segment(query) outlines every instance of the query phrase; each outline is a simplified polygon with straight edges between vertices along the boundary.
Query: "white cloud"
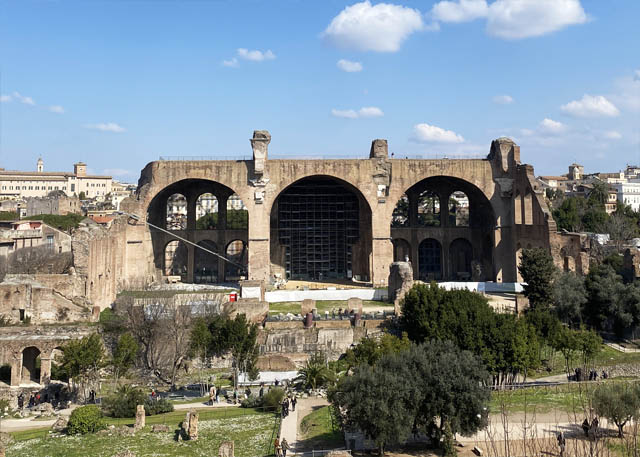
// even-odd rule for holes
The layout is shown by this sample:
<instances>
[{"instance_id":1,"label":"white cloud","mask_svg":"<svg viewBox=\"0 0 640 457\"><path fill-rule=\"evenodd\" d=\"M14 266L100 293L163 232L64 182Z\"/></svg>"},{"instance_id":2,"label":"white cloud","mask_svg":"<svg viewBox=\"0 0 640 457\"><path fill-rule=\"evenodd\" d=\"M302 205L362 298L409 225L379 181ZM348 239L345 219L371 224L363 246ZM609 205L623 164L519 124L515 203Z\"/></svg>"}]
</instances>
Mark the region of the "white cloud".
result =
<instances>
[{"instance_id":1,"label":"white cloud","mask_svg":"<svg viewBox=\"0 0 640 457\"><path fill-rule=\"evenodd\" d=\"M421 14L418 10L403 6L384 3L373 5L367 0L347 7L336 16L332 20L322 35L327 41L338 47L363 51L394 52L398 51L405 40L413 33L422 29L424 25Z\"/></svg>"},{"instance_id":2,"label":"white cloud","mask_svg":"<svg viewBox=\"0 0 640 457\"><path fill-rule=\"evenodd\" d=\"M446 130L439 127L423 123L421 123L414 126L414 140L419 142L432 143L462 143L465 141L463 137L450 130Z\"/></svg>"},{"instance_id":3,"label":"white cloud","mask_svg":"<svg viewBox=\"0 0 640 457\"><path fill-rule=\"evenodd\" d=\"M337 67L342 70L346 72L358 72L362 71L363 67L361 63L359 62L355 62L344 59L340 59L337 63Z\"/></svg>"},{"instance_id":4,"label":"white cloud","mask_svg":"<svg viewBox=\"0 0 640 457\"><path fill-rule=\"evenodd\" d=\"M223 66L232 67L238 67L238 59L235 57L231 58L233 59L227 60L223 60L222 64Z\"/></svg>"},{"instance_id":5,"label":"white cloud","mask_svg":"<svg viewBox=\"0 0 640 457\"><path fill-rule=\"evenodd\" d=\"M382 117L384 114L382 110L380 108L376 107L362 107L358 112L359 117L364 118Z\"/></svg>"},{"instance_id":6,"label":"white cloud","mask_svg":"<svg viewBox=\"0 0 640 457\"><path fill-rule=\"evenodd\" d=\"M63 107L59 105L51 105L53 106L49 106L48 109L49 111L54 113L63 114L65 111Z\"/></svg>"},{"instance_id":7,"label":"white cloud","mask_svg":"<svg viewBox=\"0 0 640 457\"><path fill-rule=\"evenodd\" d=\"M622 139L622 135L618 131L610 130L612 131L607 131L603 132L603 136L605 139L609 139L614 140Z\"/></svg>"},{"instance_id":8,"label":"white cloud","mask_svg":"<svg viewBox=\"0 0 640 457\"><path fill-rule=\"evenodd\" d=\"M487 32L491 35L506 39L519 39L540 36L557 31L571 25L586 23L588 18L579 0L496 0L489 7L487 26Z\"/></svg>"},{"instance_id":9,"label":"white cloud","mask_svg":"<svg viewBox=\"0 0 640 457\"><path fill-rule=\"evenodd\" d=\"M12 101L12 99L11 95L0 95L0 102L2 102L3 103Z\"/></svg>"},{"instance_id":10,"label":"white cloud","mask_svg":"<svg viewBox=\"0 0 640 457\"><path fill-rule=\"evenodd\" d=\"M18 91L14 91L12 95L14 96L12 97L16 99L21 103L33 106L35 105L35 101L30 97L21 95Z\"/></svg>"},{"instance_id":11,"label":"white cloud","mask_svg":"<svg viewBox=\"0 0 640 457\"><path fill-rule=\"evenodd\" d=\"M585 94L581 100L575 100L561 106L561 110L573 116L578 117L590 118L601 117L614 117L619 115L620 113L617 107L606 98L603 96L593 96Z\"/></svg>"},{"instance_id":12,"label":"white cloud","mask_svg":"<svg viewBox=\"0 0 640 457\"><path fill-rule=\"evenodd\" d=\"M237 48L237 56L245 60L254 61L258 62L268 60L272 60L276 58L276 55L270 50L264 51L264 52L257 50L249 50L245 48Z\"/></svg>"},{"instance_id":13,"label":"white cloud","mask_svg":"<svg viewBox=\"0 0 640 457\"><path fill-rule=\"evenodd\" d=\"M107 123L89 124L84 127L88 129L103 131L108 132L120 133L126 131L125 128L115 123L109 122L111 123Z\"/></svg>"},{"instance_id":14,"label":"white cloud","mask_svg":"<svg viewBox=\"0 0 640 457\"><path fill-rule=\"evenodd\" d=\"M500 95L493 97L493 99L492 99L494 103L504 105L511 104L515 101L514 100L511 96L507 95Z\"/></svg>"},{"instance_id":15,"label":"white cloud","mask_svg":"<svg viewBox=\"0 0 640 457\"><path fill-rule=\"evenodd\" d=\"M538 129L539 133L543 135L557 135L562 133L566 131L566 126L560 122L548 118L544 118L540 123Z\"/></svg>"},{"instance_id":16,"label":"white cloud","mask_svg":"<svg viewBox=\"0 0 640 457\"><path fill-rule=\"evenodd\" d=\"M239 59L251 61L256 62L260 62L268 60L274 60L277 56L270 50L265 51L255 50L250 50L246 48L238 48L236 51L236 56L232 57L231 59L222 61L222 65L227 67L231 67L235 68L239 66Z\"/></svg>"},{"instance_id":17,"label":"white cloud","mask_svg":"<svg viewBox=\"0 0 640 457\"><path fill-rule=\"evenodd\" d=\"M611 95L611 99L615 101L616 105L633 112L640 112L640 70L635 70L632 76L627 76L617 79L614 84L615 86L615 93Z\"/></svg>"},{"instance_id":18,"label":"white cloud","mask_svg":"<svg viewBox=\"0 0 640 457\"><path fill-rule=\"evenodd\" d=\"M331 113L334 117L344 118L355 119L358 117L358 113L354 110L351 109L347 110L341 110L333 109L332 108Z\"/></svg>"},{"instance_id":19,"label":"white cloud","mask_svg":"<svg viewBox=\"0 0 640 457\"><path fill-rule=\"evenodd\" d=\"M380 108L376 107L361 107L358 111L351 109L346 110L342 110L332 109L331 113L334 117L354 119L361 118L371 118L380 117L384 116L384 112Z\"/></svg>"},{"instance_id":20,"label":"white cloud","mask_svg":"<svg viewBox=\"0 0 640 457\"><path fill-rule=\"evenodd\" d=\"M458 23L472 21L482 17L486 17L489 9L486 0L459 0L455 1L441 1L432 7L431 14L435 21Z\"/></svg>"}]
</instances>

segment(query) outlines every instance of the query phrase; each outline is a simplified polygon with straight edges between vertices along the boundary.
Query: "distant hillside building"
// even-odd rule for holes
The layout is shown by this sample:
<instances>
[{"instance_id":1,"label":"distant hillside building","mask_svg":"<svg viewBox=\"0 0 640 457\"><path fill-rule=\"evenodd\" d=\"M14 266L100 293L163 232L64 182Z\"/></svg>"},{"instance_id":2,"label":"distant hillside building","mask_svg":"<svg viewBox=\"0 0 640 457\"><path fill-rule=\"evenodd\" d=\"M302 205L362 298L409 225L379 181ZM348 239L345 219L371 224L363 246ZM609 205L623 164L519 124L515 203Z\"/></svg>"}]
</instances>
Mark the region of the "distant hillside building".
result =
<instances>
[{"instance_id":1,"label":"distant hillside building","mask_svg":"<svg viewBox=\"0 0 640 457\"><path fill-rule=\"evenodd\" d=\"M50 192L58 190L64 192L68 197L79 196L82 191L87 198L96 198L101 200L111 192L112 182L112 176L87 175L86 171L87 165L82 162L75 163L73 172L45 172L43 159L39 159L37 163L37 170L33 172L0 170L0 200L34 197L46 197Z\"/></svg>"},{"instance_id":2,"label":"distant hillside building","mask_svg":"<svg viewBox=\"0 0 640 457\"><path fill-rule=\"evenodd\" d=\"M75 196L68 197L63 191L57 190L59 191L52 191L47 197L34 197L26 199L26 216L29 217L45 214L66 215L71 213L82 214L81 201Z\"/></svg>"},{"instance_id":3,"label":"distant hillside building","mask_svg":"<svg viewBox=\"0 0 640 457\"><path fill-rule=\"evenodd\" d=\"M39 247L43 246L56 253L71 252L71 236L68 234L46 224L41 221L29 220L27 221L17 221L0 223L0 258L8 255L19 249L26 248Z\"/></svg>"}]
</instances>

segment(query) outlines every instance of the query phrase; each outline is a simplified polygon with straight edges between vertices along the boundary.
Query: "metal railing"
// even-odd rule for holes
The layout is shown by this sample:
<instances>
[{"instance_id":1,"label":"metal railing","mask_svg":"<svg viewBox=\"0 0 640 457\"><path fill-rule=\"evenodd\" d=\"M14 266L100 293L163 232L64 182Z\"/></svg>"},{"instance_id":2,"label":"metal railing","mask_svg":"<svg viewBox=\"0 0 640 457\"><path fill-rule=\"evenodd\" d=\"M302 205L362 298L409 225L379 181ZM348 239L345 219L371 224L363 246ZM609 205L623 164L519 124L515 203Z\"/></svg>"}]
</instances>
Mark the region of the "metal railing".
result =
<instances>
[{"instance_id":1,"label":"metal railing","mask_svg":"<svg viewBox=\"0 0 640 457\"><path fill-rule=\"evenodd\" d=\"M245 155L229 156L220 155L218 156L160 156L158 161L216 161L229 160L238 161L251 160L253 158Z\"/></svg>"}]
</instances>

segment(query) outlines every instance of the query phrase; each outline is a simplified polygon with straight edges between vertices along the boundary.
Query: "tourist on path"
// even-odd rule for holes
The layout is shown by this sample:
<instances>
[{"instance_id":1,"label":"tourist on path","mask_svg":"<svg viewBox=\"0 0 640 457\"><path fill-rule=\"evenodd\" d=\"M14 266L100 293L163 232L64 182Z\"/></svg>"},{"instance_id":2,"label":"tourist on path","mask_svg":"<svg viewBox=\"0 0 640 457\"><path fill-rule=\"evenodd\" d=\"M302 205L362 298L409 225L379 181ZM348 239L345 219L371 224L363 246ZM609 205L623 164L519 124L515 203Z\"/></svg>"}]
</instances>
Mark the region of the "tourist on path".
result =
<instances>
[{"instance_id":1,"label":"tourist on path","mask_svg":"<svg viewBox=\"0 0 640 457\"><path fill-rule=\"evenodd\" d=\"M287 451L291 449L286 439L287 438L283 438L281 444L282 453L282 457L286 457L286 455Z\"/></svg>"}]
</instances>

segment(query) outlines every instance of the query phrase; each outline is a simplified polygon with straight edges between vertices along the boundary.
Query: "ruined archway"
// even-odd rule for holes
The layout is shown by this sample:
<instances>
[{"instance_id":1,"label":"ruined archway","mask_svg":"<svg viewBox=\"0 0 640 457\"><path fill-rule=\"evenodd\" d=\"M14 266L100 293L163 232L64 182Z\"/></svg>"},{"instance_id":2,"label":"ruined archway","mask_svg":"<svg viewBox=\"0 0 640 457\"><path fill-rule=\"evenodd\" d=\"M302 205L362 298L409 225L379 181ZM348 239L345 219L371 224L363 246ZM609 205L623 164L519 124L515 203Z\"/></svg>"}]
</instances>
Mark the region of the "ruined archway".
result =
<instances>
[{"instance_id":1,"label":"ruined archway","mask_svg":"<svg viewBox=\"0 0 640 457\"><path fill-rule=\"evenodd\" d=\"M449 248L449 255L451 266L451 271L454 279L461 281L467 281L472 279L473 248L471 244L467 239L459 238L452 242Z\"/></svg>"},{"instance_id":2,"label":"ruined archway","mask_svg":"<svg viewBox=\"0 0 640 457\"><path fill-rule=\"evenodd\" d=\"M406 240L399 238L394 240L393 239L394 257L394 262L400 261L404 261L408 258L411 262L411 254L410 243Z\"/></svg>"},{"instance_id":3,"label":"ruined archway","mask_svg":"<svg viewBox=\"0 0 640 457\"><path fill-rule=\"evenodd\" d=\"M22 352L22 369L21 378L22 382L30 383L28 382L40 383L40 357L41 351L35 346L26 347Z\"/></svg>"},{"instance_id":4,"label":"ruined archway","mask_svg":"<svg viewBox=\"0 0 640 457\"><path fill-rule=\"evenodd\" d=\"M493 266L494 248L493 238L496 225L496 220L493 208L483 191L470 182L450 176L433 176L422 180L411 186L397 202L391 221L391 236L395 246L396 240L401 239L408 241L411 254L412 263L416 277L432 280L496 280ZM451 244L457 239L465 239L470 244L462 246L461 242Z\"/></svg>"},{"instance_id":5,"label":"ruined archway","mask_svg":"<svg viewBox=\"0 0 640 457\"><path fill-rule=\"evenodd\" d=\"M227 246L225 252L226 257L234 263L225 262L225 279L233 281L240 280L245 273L248 260L246 245L242 240L232 240Z\"/></svg>"},{"instance_id":6,"label":"ruined archway","mask_svg":"<svg viewBox=\"0 0 640 457\"><path fill-rule=\"evenodd\" d=\"M234 190L214 180L200 179L185 179L170 184L155 195L147 209L147 221L160 228L150 227L156 270L164 276L179 276L182 282L193 283L213 283L237 279L244 273L235 267L227 268L223 259L200 249L196 246L203 246L209 250L225 255L224 249L232 240L241 240L245 254L248 241L248 212L244 203ZM216 249L209 249L207 245L214 246ZM175 236L165 231L175 232ZM228 270L229 278L225 276Z\"/></svg>"},{"instance_id":7,"label":"ruined archway","mask_svg":"<svg viewBox=\"0 0 640 457\"><path fill-rule=\"evenodd\" d=\"M188 254L186 244L182 241L174 240L167 243L164 252L164 276L180 276L184 282L187 274L187 266Z\"/></svg>"},{"instance_id":8,"label":"ruined archway","mask_svg":"<svg viewBox=\"0 0 640 457\"><path fill-rule=\"evenodd\" d=\"M271 268L273 276L287 279L321 281L330 280L357 280L366 282L370 281L371 229L371 210L368 203L360 191L345 181L329 176L311 176L299 180L290 185L279 194L271 210Z\"/></svg>"},{"instance_id":9,"label":"ruined archway","mask_svg":"<svg viewBox=\"0 0 640 457\"><path fill-rule=\"evenodd\" d=\"M204 247L207 251L200 249L195 249L195 282L198 283L213 284L218 282L218 271L219 257L206 251L219 252L216 243L210 240L203 240L198 242L198 246Z\"/></svg>"},{"instance_id":10,"label":"ruined archway","mask_svg":"<svg viewBox=\"0 0 640 457\"><path fill-rule=\"evenodd\" d=\"M421 242L418 249L418 268L419 274L418 279L425 281L442 280L442 248L440 242L432 238L428 238Z\"/></svg>"}]
</instances>

